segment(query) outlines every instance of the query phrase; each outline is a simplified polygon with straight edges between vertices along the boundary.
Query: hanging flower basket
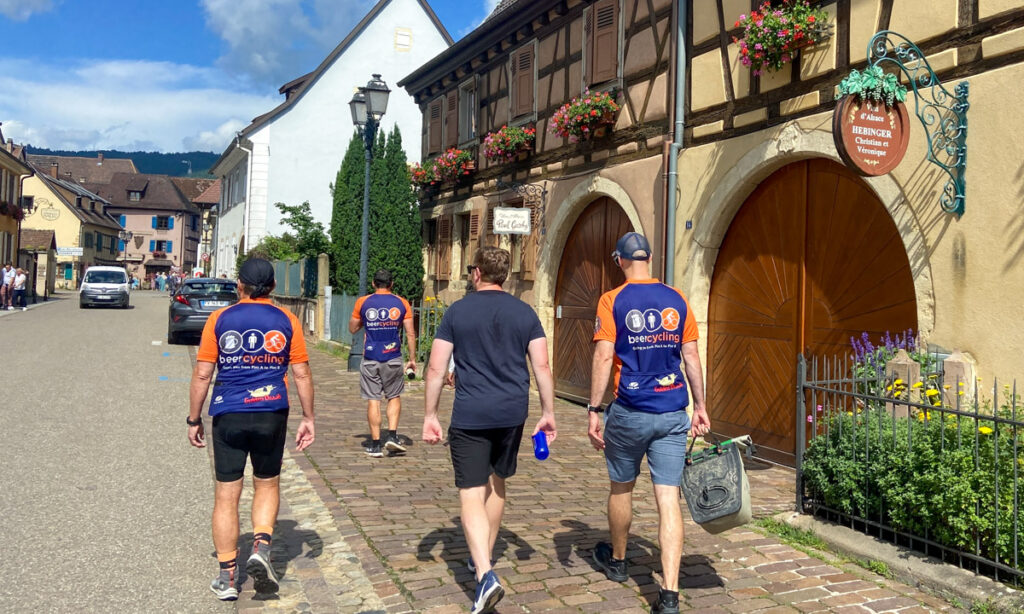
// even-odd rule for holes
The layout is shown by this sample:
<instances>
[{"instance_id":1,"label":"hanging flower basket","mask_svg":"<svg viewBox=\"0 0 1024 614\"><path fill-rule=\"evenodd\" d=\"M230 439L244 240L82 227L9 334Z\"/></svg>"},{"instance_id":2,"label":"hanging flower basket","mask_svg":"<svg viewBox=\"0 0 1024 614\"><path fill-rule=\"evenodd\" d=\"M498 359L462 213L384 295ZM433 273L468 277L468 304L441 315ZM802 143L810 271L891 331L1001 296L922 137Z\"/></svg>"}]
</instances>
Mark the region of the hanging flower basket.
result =
<instances>
[{"instance_id":1,"label":"hanging flower basket","mask_svg":"<svg viewBox=\"0 0 1024 614\"><path fill-rule=\"evenodd\" d=\"M621 107L614 101L614 97L611 93L601 92L591 92L587 90L583 95L562 106L551 118L549 122L549 132L573 142L604 136L614 124L616 115Z\"/></svg>"},{"instance_id":2,"label":"hanging flower basket","mask_svg":"<svg viewBox=\"0 0 1024 614\"><path fill-rule=\"evenodd\" d=\"M455 183L469 177L476 169L474 157L471 151L452 148L434 159L434 170L436 179L443 183Z\"/></svg>"},{"instance_id":3,"label":"hanging flower basket","mask_svg":"<svg viewBox=\"0 0 1024 614\"><path fill-rule=\"evenodd\" d=\"M12 217L17 221L22 221L25 216L24 210L16 206L12 205L9 207Z\"/></svg>"},{"instance_id":4,"label":"hanging flower basket","mask_svg":"<svg viewBox=\"0 0 1024 614\"><path fill-rule=\"evenodd\" d=\"M831 33L827 12L819 8L812 8L808 0L785 0L780 7L773 8L769 2L762 3L759 8L749 14L741 14L733 27L743 29L742 37L733 37L733 42L739 46L740 59L744 66L752 67L754 75L760 75L767 71L777 71L790 62L799 49L819 43L829 37Z\"/></svg>"},{"instance_id":5,"label":"hanging flower basket","mask_svg":"<svg viewBox=\"0 0 1024 614\"><path fill-rule=\"evenodd\" d=\"M410 169L410 178L413 186L423 194L428 195L431 193L436 193L439 182L436 176L435 162L431 160L421 165L417 163L413 164Z\"/></svg>"},{"instance_id":6,"label":"hanging flower basket","mask_svg":"<svg viewBox=\"0 0 1024 614\"><path fill-rule=\"evenodd\" d=\"M483 141L483 153L488 160L500 162L509 162L516 159L524 159L532 151L535 140L535 128L529 127L513 127L503 126L500 130L487 134Z\"/></svg>"}]
</instances>

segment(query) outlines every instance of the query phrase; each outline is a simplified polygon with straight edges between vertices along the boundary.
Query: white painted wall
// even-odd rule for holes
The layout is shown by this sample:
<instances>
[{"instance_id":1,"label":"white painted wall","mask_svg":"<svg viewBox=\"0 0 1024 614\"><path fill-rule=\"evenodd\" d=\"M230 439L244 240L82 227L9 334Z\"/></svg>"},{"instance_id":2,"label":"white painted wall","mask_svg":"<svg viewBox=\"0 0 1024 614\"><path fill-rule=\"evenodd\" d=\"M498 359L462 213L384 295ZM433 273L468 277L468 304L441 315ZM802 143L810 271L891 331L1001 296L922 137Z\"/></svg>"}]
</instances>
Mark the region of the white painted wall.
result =
<instances>
[{"instance_id":1,"label":"white painted wall","mask_svg":"<svg viewBox=\"0 0 1024 614\"><path fill-rule=\"evenodd\" d=\"M295 206L309 200L314 216L329 229L332 203L329 187L334 181L354 129L348 104L356 87L364 85L371 79L371 73L379 73L392 91L381 129L389 131L397 124L402 134L403 144L410 161L419 161L422 123L422 114L410 95L396 85L398 81L447 48L447 44L417 0L392 0L306 92L286 113L273 120L268 140L267 191L264 201L258 195L260 156L254 157L253 178L253 244L266 233L279 234L285 230L280 224L280 214L273 203L280 202ZM396 50L396 31L399 27L411 31L411 47L406 51Z\"/></svg>"}]
</instances>

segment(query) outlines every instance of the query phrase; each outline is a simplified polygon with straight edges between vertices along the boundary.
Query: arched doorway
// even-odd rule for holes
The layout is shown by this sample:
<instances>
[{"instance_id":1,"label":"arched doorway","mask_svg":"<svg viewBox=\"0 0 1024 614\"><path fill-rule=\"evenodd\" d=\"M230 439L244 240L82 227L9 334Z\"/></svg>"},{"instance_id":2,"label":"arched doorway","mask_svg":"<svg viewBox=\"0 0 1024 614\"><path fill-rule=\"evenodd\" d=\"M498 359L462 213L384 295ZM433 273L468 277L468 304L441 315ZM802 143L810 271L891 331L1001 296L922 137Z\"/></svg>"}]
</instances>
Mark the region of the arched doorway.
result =
<instances>
[{"instance_id":1,"label":"arched doorway","mask_svg":"<svg viewBox=\"0 0 1024 614\"><path fill-rule=\"evenodd\" d=\"M795 451L795 364L798 353L820 356L850 354L849 339L867 331L874 339L888 331L917 330L917 311L914 284L907 254L894 222L875 194L854 173L831 161L818 159L787 165L762 182L747 199L728 228L716 261L710 291L708 349L708 402L714 430L729 436L750 433L767 458L792 464Z\"/></svg>"},{"instance_id":2,"label":"arched doorway","mask_svg":"<svg viewBox=\"0 0 1024 614\"><path fill-rule=\"evenodd\" d=\"M623 283L624 275L610 258L618 237L634 228L627 215L615 201L607 197L602 197L589 204L579 216L568 236L559 266L555 295L554 345L554 364L555 392L559 396L585 402L589 400L592 353L592 341L597 304L601 294Z\"/></svg>"}]
</instances>

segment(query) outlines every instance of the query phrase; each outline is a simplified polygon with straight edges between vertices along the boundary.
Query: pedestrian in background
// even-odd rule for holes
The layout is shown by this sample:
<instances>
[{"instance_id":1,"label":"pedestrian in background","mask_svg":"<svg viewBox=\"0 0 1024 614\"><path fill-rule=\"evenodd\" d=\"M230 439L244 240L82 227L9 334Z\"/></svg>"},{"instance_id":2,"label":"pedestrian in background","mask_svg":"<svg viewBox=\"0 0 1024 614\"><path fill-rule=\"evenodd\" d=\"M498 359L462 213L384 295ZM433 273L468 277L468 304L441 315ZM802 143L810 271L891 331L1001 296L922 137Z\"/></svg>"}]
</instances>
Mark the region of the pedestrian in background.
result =
<instances>
[{"instance_id":1,"label":"pedestrian in background","mask_svg":"<svg viewBox=\"0 0 1024 614\"><path fill-rule=\"evenodd\" d=\"M692 425L696 436L710 431L710 421L706 410L702 370L697 347L697 330L694 317L681 291L650 277L651 248L645 236L631 231L619 239L612 257L625 275L626 283L600 296L595 324L588 434L594 449L604 450L610 481L608 512L611 543L600 542L595 548L594 559L610 580L623 582L629 579L626 557L627 540L632 518L632 494L645 454L649 465L659 517L659 539L663 578L658 600L652 611L658 614L678 614L678 578L683 542L683 531L679 487L685 462L687 434L692 424L686 409L690 401L683 370L694 402ZM614 361L615 400L609 405L602 435L601 405Z\"/></svg>"},{"instance_id":2,"label":"pedestrian in background","mask_svg":"<svg viewBox=\"0 0 1024 614\"><path fill-rule=\"evenodd\" d=\"M360 298L356 301L349 323L350 332L354 333L365 326L364 354L360 367L360 390L362 398L367 401L367 417L372 442L366 452L371 457L383 457L381 436L381 399L385 398L388 430L383 446L391 453L403 453L407 451L398 438L397 431L401 410L401 396L405 384L402 359L401 332L404 327L410 358L404 365L405 370L415 373L416 339L411 307L405 298L392 294L393 280L390 270L382 269L375 273L373 279L374 293Z\"/></svg>"},{"instance_id":3,"label":"pedestrian in background","mask_svg":"<svg viewBox=\"0 0 1024 614\"><path fill-rule=\"evenodd\" d=\"M2 285L0 285L0 309L13 310L12 301L13 283L16 272L9 261L7 262L2 271Z\"/></svg>"},{"instance_id":4,"label":"pedestrian in background","mask_svg":"<svg viewBox=\"0 0 1024 614\"><path fill-rule=\"evenodd\" d=\"M239 271L238 290L241 301L211 314L204 328L191 382L187 440L195 447L205 447L205 433L201 413L212 380L214 397L209 409L212 421L216 483L213 516L213 538L220 570L210 587L220 600L238 599L237 568L239 528L238 507L247 457L253 466L253 499L252 503L253 545L246 567L258 593L276 593L279 582L270 560L272 536L280 502L280 477L289 409L287 372L290 364L303 414L297 430L296 451L302 451L314 442L314 391L301 324L294 314L276 306L267 298L275 285L273 266L266 260L255 258L246 261Z\"/></svg>"},{"instance_id":5,"label":"pedestrian in background","mask_svg":"<svg viewBox=\"0 0 1024 614\"><path fill-rule=\"evenodd\" d=\"M27 310L27 304L25 295L26 291L27 277L26 271L20 268L16 268L16 273L11 286L13 290L13 306L16 307L20 304L22 311Z\"/></svg>"},{"instance_id":6,"label":"pedestrian in background","mask_svg":"<svg viewBox=\"0 0 1024 614\"><path fill-rule=\"evenodd\" d=\"M505 591L492 568L492 554L502 518L506 496L505 481L516 473L518 453L528 412L530 380L527 357L533 367L541 402L541 415L531 435L544 432L549 444L557 437L553 407L553 384L545 335L537 315L529 305L502 290L510 265L509 251L487 246L476 251L468 272L476 291L457 301L446 311L436 333L427 369L423 441L434 445L443 439L437 410L450 356L454 355L456 378L455 400L447 437L461 506L461 518L477 583L472 613L491 612Z\"/></svg>"}]
</instances>

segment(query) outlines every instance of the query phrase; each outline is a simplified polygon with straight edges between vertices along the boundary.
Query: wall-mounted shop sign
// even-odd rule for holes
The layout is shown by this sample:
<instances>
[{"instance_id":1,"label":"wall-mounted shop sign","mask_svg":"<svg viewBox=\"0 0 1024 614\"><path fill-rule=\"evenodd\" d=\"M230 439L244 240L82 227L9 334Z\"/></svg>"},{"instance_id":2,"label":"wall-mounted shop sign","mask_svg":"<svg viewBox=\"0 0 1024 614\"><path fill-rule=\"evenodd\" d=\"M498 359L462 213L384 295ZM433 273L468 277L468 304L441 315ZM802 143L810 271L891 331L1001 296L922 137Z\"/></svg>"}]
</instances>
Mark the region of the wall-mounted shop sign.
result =
<instances>
[{"instance_id":1,"label":"wall-mounted shop sign","mask_svg":"<svg viewBox=\"0 0 1024 614\"><path fill-rule=\"evenodd\" d=\"M509 208L498 207L493 209L492 224L492 230L494 234L519 234L526 235L531 233L531 208Z\"/></svg>"},{"instance_id":2,"label":"wall-mounted shop sign","mask_svg":"<svg viewBox=\"0 0 1024 614\"><path fill-rule=\"evenodd\" d=\"M877 176L891 172L902 160L908 148L910 133L909 115L905 103L895 102L889 107L883 102L867 100L858 95L846 95L838 102L833 117L833 135L839 155L847 165L864 175Z\"/></svg>"},{"instance_id":3,"label":"wall-mounted shop sign","mask_svg":"<svg viewBox=\"0 0 1024 614\"><path fill-rule=\"evenodd\" d=\"M65 257L84 256L84 248L80 247L63 247L57 246L57 256Z\"/></svg>"}]
</instances>

